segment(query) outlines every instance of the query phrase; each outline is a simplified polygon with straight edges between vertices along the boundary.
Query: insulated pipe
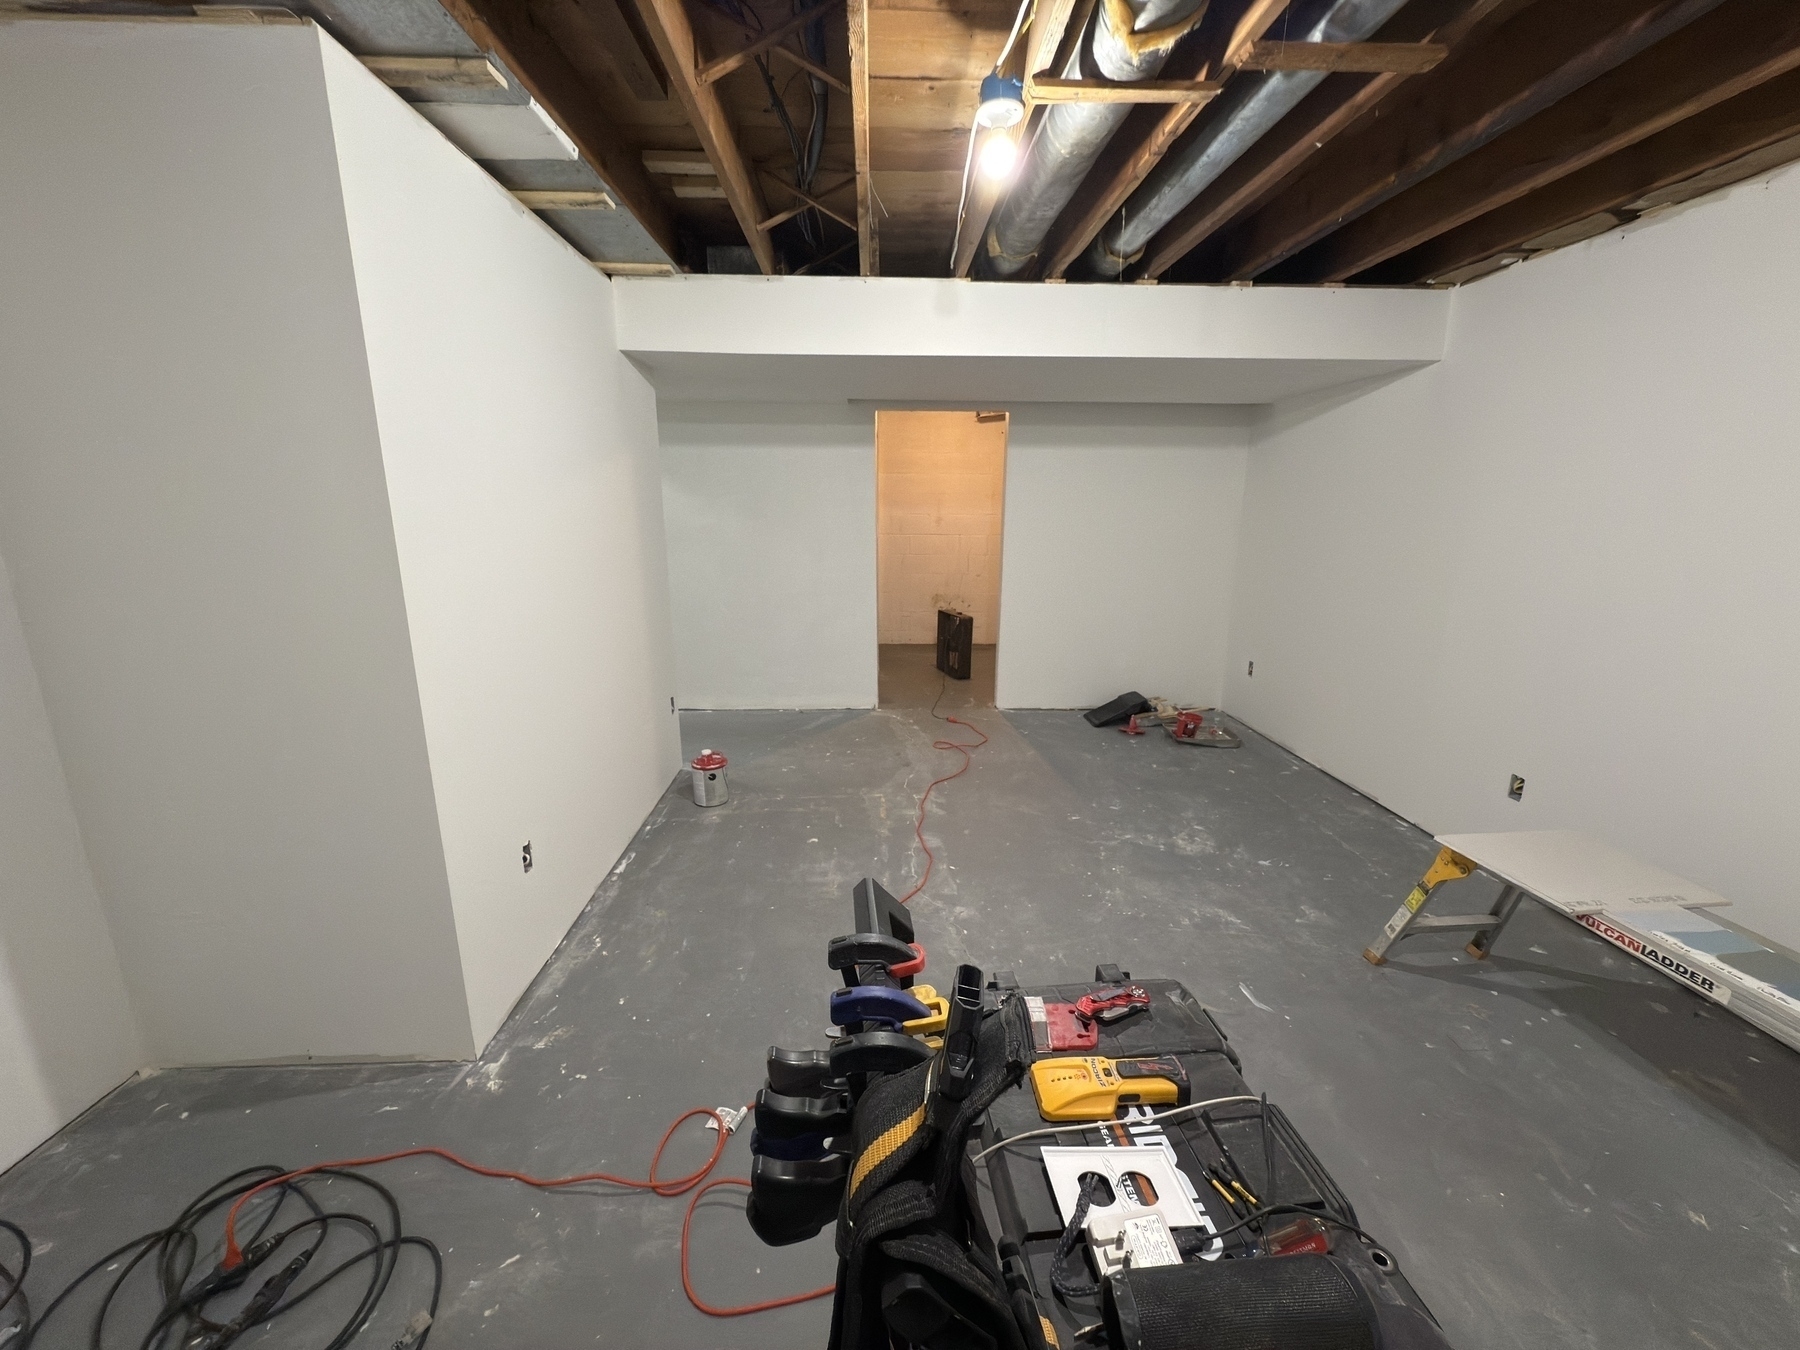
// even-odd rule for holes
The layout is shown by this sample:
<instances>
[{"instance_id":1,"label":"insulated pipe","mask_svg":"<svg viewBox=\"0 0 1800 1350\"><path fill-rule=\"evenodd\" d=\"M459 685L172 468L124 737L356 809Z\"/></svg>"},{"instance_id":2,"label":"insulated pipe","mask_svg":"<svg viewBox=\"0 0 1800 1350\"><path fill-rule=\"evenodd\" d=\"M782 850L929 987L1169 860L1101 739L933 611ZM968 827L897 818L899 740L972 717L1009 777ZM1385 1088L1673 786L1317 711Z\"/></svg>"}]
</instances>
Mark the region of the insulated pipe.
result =
<instances>
[{"instance_id":1,"label":"insulated pipe","mask_svg":"<svg viewBox=\"0 0 1800 1350\"><path fill-rule=\"evenodd\" d=\"M1030 147L1026 163L1018 179L994 213L982 250L986 274L1002 278L1014 277L1030 265L1049 230L1133 105L1120 103L1074 102L1051 105ZM1195 26L1205 11L1207 0L1104 0L1089 30L1091 36L1079 44L1063 73L1065 78L1096 78L1132 83L1155 77L1176 41Z\"/></svg>"},{"instance_id":2,"label":"insulated pipe","mask_svg":"<svg viewBox=\"0 0 1800 1350\"><path fill-rule=\"evenodd\" d=\"M1101 279L1116 280L1142 253L1151 239L1324 79L1326 71L1306 70L1235 76L1215 104L1215 110L1197 133L1176 144L1096 237L1085 258L1088 271ZM1368 38L1402 7L1406 0L1314 0L1304 7L1315 17L1300 40L1308 42L1356 42Z\"/></svg>"}]
</instances>

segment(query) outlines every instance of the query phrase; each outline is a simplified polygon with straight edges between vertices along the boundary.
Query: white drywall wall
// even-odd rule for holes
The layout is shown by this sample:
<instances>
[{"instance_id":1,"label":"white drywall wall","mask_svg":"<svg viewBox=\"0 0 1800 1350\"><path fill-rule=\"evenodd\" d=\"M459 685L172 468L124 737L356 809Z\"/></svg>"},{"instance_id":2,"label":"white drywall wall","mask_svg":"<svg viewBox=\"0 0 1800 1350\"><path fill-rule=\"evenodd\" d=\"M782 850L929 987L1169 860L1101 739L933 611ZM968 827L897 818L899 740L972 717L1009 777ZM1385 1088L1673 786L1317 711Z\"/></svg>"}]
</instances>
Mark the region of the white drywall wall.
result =
<instances>
[{"instance_id":1,"label":"white drywall wall","mask_svg":"<svg viewBox=\"0 0 1800 1350\"><path fill-rule=\"evenodd\" d=\"M15 22L0 27L0 294L0 540L95 882L106 907L147 1059L159 1064L345 1056L466 1056L473 1050L439 836L316 34L306 25Z\"/></svg>"},{"instance_id":2,"label":"white drywall wall","mask_svg":"<svg viewBox=\"0 0 1800 1350\"><path fill-rule=\"evenodd\" d=\"M872 410L836 404L661 403L660 427L678 689L681 706L697 708L802 708L873 707L877 697L875 460Z\"/></svg>"},{"instance_id":3,"label":"white drywall wall","mask_svg":"<svg viewBox=\"0 0 1800 1350\"><path fill-rule=\"evenodd\" d=\"M1231 580L1244 478L1249 413L1242 409L1156 406L1022 405L1013 408L1008 453L996 698L1001 707L1090 707L1129 690L1215 706L1222 697Z\"/></svg>"},{"instance_id":4,"label":"white drywall wall","mask_svg":"<svg viewBox=\"0 0 1800 1350\"><path fill-rule=\"evenodd\" d=\"M493 1034L666 788L680 760L654 393L614 346L610 283L333 41L320 33L365 339L467 996L477 1045ZM521 863L527 840L535 863L528 874Z\"/></svg>"},{"instance_id":5,"label":"white drywall wall","mask_svg":"<svg viewBox=\"0 0 1800 1350\"><path fill-rule=\"evenodd\" d=\"M1213 404L1254 404L1433 362L1441 355L1450 298L1440 291L1360 289L1094 286L1054 287L917 278L698 276L619 279L618 345L649 373L662 397L683 400L822 401L840 399L958 403L965 407L1002 407L1026 401Z\"/></svg>"},{"instance_id":6,"label":"white drywall wall","mask_svg":"<svg viewBox=\"0 0 1800 1350\"><path fill-rule=\"evenodd\" d=\"M1228 608L1250 414L1238 408L1021 404L1010 409L996 696L1002 707L1086 707L1131 688L1210 705L1222 697ZM689 707L872 707L876 699L876 520L873 410L866 405L664 403L660 417L680 700Z\"/></svg>"},{"instance_id":7,"label":"white drywall wall","mask_svg":"<svg viewBox=\"0 0 1800 1350\"><path fill-rule=\"evenodd\" d=\"M1627 231L1564 250L1457 291L1449 350L1443 363L1349 399L1275 410L1252 448L1233 623L1228 707L1292 749L1436 832L1566 827L1585 830L1734 899L1725 917L1800 947L1800 912L1790 851L1800 813L1800 552L1798 427L1800 422L1800 173L1788 171ZM1521 803L1505 795L1511 773L1528 780Z\"/></svg>"},{"instance_id":8,"label":"white drywall wall","mask_svg":"<svg viewBox=\"0 0 1800 1350\"><path fill-rule=\"evenodd\" d=\"M0 1170L11 1164L142 1064L141 1050L114 945L89 867L3 563L0 559L0 1085Z\"/></svg>"},{"instance_id":9,"label":"white drywall wall","mask_svg":"<svg viewBox=\"0 0 1800 1350\"><path fill-rule=\"evenodd\" d=\"M993 644L997 637L1005 473L1006 417L983 419L975 411L891 410L876 414L878 629L881 644L935 644L940 608L971 615L974 644Z\"/></svg>"}]
</instances>

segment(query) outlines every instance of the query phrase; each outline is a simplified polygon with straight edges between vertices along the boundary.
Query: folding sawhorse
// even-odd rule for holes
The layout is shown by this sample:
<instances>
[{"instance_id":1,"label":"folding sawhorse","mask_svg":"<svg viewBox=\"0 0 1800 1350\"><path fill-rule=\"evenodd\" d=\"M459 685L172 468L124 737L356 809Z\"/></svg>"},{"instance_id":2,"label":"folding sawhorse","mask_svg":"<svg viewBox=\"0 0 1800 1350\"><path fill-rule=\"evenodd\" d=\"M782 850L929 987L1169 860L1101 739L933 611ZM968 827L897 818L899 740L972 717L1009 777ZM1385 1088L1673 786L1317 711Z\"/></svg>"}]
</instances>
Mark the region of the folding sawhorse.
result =
<instances>
[{"instance_id":1,"label":"folding sawhorse","mask_svg":"<svg viewBox=\"0 0 1800 1350\"><path fill-rule=\"evenodd\" d=\"M1434 891L1445 882L1466 878L1478 870L1478 865L1446 845L1386 925L1382 934L1362 954L1370 963L1378 965L1385 963L1389 949L1404 938L1426 931L1467 931L1473 933L1465 949L1475 958L1484 959L1526 895L1524 891L1508 881L1487 913L1475 915L1442 915L1421 913Z\"/></svg>"}]
</instances>

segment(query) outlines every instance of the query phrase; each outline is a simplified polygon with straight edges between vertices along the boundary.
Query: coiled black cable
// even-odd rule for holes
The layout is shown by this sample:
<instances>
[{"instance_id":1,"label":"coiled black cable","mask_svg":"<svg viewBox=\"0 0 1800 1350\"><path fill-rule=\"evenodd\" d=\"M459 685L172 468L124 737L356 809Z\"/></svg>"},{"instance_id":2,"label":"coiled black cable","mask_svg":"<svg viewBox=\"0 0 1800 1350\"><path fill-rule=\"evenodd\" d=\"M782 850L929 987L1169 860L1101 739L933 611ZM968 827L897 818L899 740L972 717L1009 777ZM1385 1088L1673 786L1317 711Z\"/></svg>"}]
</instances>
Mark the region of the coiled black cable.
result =
<instances>
[{"instance_id":1,"label":"coiled black cable","mask_svg":"<svg viewBox=\"0 0 1800 1350\"><path fill-rule=\"evenodd\" d=\"M24 1294L24 1283L32 1262L32 1243L24 1230L13 1223L0 1218L0 1226L18 1242L21 1254L16 1275L6 1264L0 1264L0 1280L5 1280L5 1293L0 1298L0 1313L4 1313L16 1301L19 1307L19 1323L25 1333L29 1331L31 1319L29 1303Z\"/></svg>"},{"instance_id":2,"label":"coiled black cable","mask_svg":"<svg viewBox=\"0 0 1800 1350\"><path fill-rule=\"evenodd\" d=\"M345 1319L321 1332L315 1350L343 1350L366 1329L388 1291L405 1247L422 1249L431 1261L431 1293L394 1345L399 1350L423 1350L440 1303L444 1274L441 1252L429 1239L404 1232L399 1202L387 1187L355 1171L326 1169L274 1186L250 1204L265 1206L244 1246L245 1261L229 1270L219 1263L196 1275L200 1252L219 1248L223 1211L249 1191L289 1172L271 1164L241 1170L203 1190L168 1226L137 1237L100 1257L61 1289L34 1321L27 1308L16 1350L30 1350L54 1317L59 1327L75 1316L74 1304L104 1271L113 1274L89 1311L86 1341L91 1350L135 1344L139 1350L224 1350L249 1331L281 1317L349 1277L355 1281L355 1302ZM30 1241L18 1226L0 1218L0 1225L18 1240L24 1253L17 1276L0 1264L0 1312L17 1297L24 1306L23 1282L30 1263ZM373 1193L374 1216L343 1207L326 1208L312 1191L346 1183ZM308 1283L301 1282L335 1234L353 1235L363 1246ZM158 1303L141 1330L122 1326L128 1306L142 1319L142 1296L120 1297L129 1287L142 1285L144 1272L153 1277ZM283 1227L277 1223L296 1204L304 1211Z\"/></svg>"}]
</instances>

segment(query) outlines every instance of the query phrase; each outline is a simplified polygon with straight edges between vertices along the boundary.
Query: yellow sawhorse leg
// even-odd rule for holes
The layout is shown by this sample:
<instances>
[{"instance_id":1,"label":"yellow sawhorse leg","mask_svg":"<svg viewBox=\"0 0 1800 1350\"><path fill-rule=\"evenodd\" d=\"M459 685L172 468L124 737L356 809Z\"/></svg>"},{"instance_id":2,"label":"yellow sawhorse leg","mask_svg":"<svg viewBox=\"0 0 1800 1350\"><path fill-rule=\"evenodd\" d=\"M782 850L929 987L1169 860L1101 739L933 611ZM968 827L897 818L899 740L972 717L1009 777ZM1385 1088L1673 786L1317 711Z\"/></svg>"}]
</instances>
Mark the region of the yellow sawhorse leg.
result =
<instances>
[{"instance_id":1,"label":"yellow sawhorse leg","mask_svg":"<svg viewBox=\"0 0 1800 1350\"><path fill-rule=\"evenodd\" d=\"M1475 863L1446 847L1441 849L1417 886L1413 888L1375 942L1365 949L1364 956L1371 964L1385 964L1389 949L1403 938L1422 931L1456 929L1475 933L1466 950L1479 959L1485 956L1522 898L1522 893L1510 885L1505 886L1491 912L1483 915L1452 916L1422 915L1421 911L1432 894L1445 882L1466 878L1476 870Z\"/></svg>"}]
</instances>

